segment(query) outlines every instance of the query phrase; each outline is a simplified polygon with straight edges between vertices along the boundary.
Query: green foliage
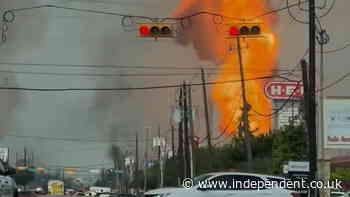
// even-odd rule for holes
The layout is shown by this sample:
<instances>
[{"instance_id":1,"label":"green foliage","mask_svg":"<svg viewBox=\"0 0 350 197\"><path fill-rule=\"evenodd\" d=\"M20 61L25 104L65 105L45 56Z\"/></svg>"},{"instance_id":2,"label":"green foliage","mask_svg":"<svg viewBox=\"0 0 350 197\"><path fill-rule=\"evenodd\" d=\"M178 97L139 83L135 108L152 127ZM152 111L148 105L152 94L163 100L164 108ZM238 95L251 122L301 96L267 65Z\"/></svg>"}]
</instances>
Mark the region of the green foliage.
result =
<instances>
[{"instance_id":1,"label":"green foliage","mask_svg":"<svg viewBox=\"0 0 350 197\"><path fill-rule=\"evenodd\" d=\"M276 174L281 173L282 169L282 165L290 160L307 160L307 152L306 133L303 126L291 127L293 126L288 126L275 134L274 134L272 150L272 172Z\"/></svg>"},{"instance_id":2,"label":"green foliage","mask_svg":"<svg viewBox=\"0 0 350 197\"><path fill-rule=\"evenodd\" d=\"M330 179L332 180L339 179L337 180L341 180L345 181L343 180L349 181L350 179L350 173L349 168L335 168L333 172L331 172L331 176Z\"/></svg>"},{"instance_id":3,"label":"green foliage","mask_svg":"<svg viewBox=\"0 0 350 197\"><path fill-rule=\"evenodd\" d=\"M281 170L281 165L288 160L303 160L307 159L305 134L303 126L296 127L287 127L274 133L263 136L253 138L253 152L254 158L252 171L247 170L246 154L244 148L244 141L235 139L232 143L221 147L213 147L212 151L205 147L196 148L193 153L195 173L195 175L199 175L210 172L227 171L251 172L267 174L278 174ZM178 186L179 182L180 172L184 169L179 169L179 162L176 157L167 160L165 164L165 169L164 186ZM159 187L160 175L159 164L157 163L151 168L147 169L148 179L147 183L148 187L147 189L151 189ZM131 184L132 188L138 186L143 189L144 177L143 171L139 171Z\"/></svg>"}]
</instances>

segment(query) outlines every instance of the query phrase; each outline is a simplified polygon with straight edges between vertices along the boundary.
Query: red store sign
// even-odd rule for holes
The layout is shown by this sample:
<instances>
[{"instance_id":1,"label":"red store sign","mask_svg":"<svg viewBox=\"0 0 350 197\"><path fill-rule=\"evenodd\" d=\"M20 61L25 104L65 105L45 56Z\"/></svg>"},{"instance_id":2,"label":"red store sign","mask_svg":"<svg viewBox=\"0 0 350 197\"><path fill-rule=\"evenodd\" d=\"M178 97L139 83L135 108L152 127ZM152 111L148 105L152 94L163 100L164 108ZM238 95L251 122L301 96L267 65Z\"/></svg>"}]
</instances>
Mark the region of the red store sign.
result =
<instances>
[{"instance_id":1,"label":"red store sign","mask_svg":"<svg viewBox=\"0 0 350 197\"><path fill-rule=\"evenodd\" d=\"M300 82L270 82L266 84L265 85L265 93L268 98L273 99L302 99L303 95L303 84Z\"/></svg>"}]
</instances>

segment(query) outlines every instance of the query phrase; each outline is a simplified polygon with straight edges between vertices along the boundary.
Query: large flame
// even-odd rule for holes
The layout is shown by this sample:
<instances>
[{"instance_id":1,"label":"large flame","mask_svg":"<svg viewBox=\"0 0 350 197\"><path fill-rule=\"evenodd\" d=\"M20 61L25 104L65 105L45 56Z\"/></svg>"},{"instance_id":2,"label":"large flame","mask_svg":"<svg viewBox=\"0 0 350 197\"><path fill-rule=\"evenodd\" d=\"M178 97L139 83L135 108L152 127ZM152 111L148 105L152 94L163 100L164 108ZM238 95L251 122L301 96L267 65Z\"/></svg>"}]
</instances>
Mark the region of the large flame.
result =
<instances>
[{"instance_id":1,"label":"large flame","mask_svg":"<svg viewBox=\"0 0 350 197\"><path fill-rule=\"evenodd\" d=\"M211 15L200 15L183 21L184 27L178 38L179 43L185 45L192 44L196 51L200 59L210 61L219 64L219 73L216 80L221 81L240 80L239 65L237 49L237 44L235 39L228 39L228 28L222 24L227 22L227 18L215 17ZM275 67L278 43L276 37L271 28L275 20L275 16L271 14L254 19L254 23L259 23L262 30L262 38L255 38L241 39L243 68L245 79L251 79L271 75ZM259 0L182 0L179 6L172 15L175 17L181 17L200 12L209 12L236 18L250 19L268 11L269 7L265 1ZM219 130L227 136L235 133L242 116L242 101L241 84L239 83L232 83L218 84L213 87L211 96L218 109L219 115ZM271 102L265 97L263 85L267 81L261 80L248 80L245 82L247 102L251 107L249 114L249 119L250 129L254 135L260 135L268 132L271 128L271 119L258 115L258 113L267 114L271 113ZM236 20L231 20L232 24L240 22ZM230 51L230 44L234 50Z\"/></svg>"}]
</instances>

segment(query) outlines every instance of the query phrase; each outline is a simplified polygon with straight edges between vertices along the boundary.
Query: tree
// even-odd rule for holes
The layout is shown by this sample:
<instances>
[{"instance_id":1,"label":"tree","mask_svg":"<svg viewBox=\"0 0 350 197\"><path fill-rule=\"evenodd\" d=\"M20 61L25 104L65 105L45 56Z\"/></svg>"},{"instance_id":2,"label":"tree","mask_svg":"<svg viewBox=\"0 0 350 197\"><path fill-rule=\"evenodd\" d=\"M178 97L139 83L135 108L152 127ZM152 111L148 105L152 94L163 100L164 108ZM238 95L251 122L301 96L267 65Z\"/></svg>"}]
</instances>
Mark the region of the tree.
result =
<instances>
[{"instance_id":1,"label":"tree","mask_svg":"<svg viewBox=\"0 0 350 197\"><path fill-rule=\"evenodd\" d=\"M279 131L281 132L276 133L273 140L272 153L272 161L273 173L277 174L281 173L283 163L287 162L290 160L294 160L298 161L303 160L308 160L307 151L306 133L303 124L299 126L287 126Z\"/></svg>"},{"instance_id":2,"label":"tree","mask_svg":"<svg viewBox=\"0 0 350 197\"><path fill-rule=\"evenodd\" d=\"M112 145L110 150L109 155L112 160L114 164L114 169L119 170L125 171L124 158L124 156L120 148L116 145ZM118 174L117 176L116 174L120 187L121 188L123 180L124 180L120 174ZM113 182L114 184L112 185L116 186L118 184L115 184L115 180L113 179L114 180Z\"/></svg>"}]
</instances>

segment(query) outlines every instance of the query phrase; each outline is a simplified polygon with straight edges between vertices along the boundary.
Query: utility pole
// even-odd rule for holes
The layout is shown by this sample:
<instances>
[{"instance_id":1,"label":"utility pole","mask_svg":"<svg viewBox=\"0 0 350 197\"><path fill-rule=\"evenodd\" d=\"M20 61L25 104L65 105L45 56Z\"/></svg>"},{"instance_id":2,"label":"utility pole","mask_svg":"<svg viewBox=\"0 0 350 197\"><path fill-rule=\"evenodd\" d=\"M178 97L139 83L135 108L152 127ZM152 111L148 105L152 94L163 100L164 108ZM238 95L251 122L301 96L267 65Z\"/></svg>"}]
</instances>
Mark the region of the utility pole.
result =
<instances>
[{"instance_id":1,"label":"utility pole","mask_svg":"<svg viewBox=\"0 0 350 197\"><path fill-rule=\"evenodd\" d=\"M175 150L174 137L174 127L172 123L171 125L171 140L172 152L172 156L173 158L175 154Z\"/></svg>"},{"instance_id":2,"label":"utility pole","mask_svg":"<svg viewBox=\"0 0 350 197\"><path fill-rule=\"evenodd\" d=\"M24 148L24 166L28 167L27 166L27 150L25 146Z\"/></svg>"},{"instance_id":3,"label":"utility pole","mask_svg":"<svg viewBox=\"0 0 350 197\"><path fill-rule=\"evenodd\" d=\"M317 139L318 139L318 157L319 161L318 170L318 179L321 180L325 181L329 181L330 177L330 161L326 159L325 155L324 142L324 127L323 123L324 115L324 92L319 90L318 95L319 93L318 100L318 106L319 111L318 115L319 135ZM328 43L330 39L327 39L327 36L325 30L321 30L320 34L319 32L320 38L318 41L320 46L320 50L319 83L319 89L322 89L324 86L324 45ZM320 197L325 197L330 191L330 190L326 188L319 191Z\"/></svg>"},{"instance_id":4,"label":"utility pole","mask_svg":"<svg viewBox=\"0 0 350 197\"><path fill-rule=\"evenodd\" d=\"M310 147L309 151L310 161L310 181L315 180L316 176L317 168L317 158L316 129L316 100L315 93L316 87L315 89L316 79L316 28L315 19L316 15L315 8L315 0L309 0L309 92L310 90L309 106L310 118L308 126L309 137ZM310 197L315 197L317 194L317 189L310 189Z\"/></svg>"},{"instance_id":5,"label":"utility pole","mask_svg":"<svg viewBox=\"0 0 350 197\"><path fill-rule=\"evenodd\" d=\"M34 166L35 166L34 163L34 151L32 151L31 165Z\"/></svg>"},{"instance_id":6,"label":"utility pole","mask_svg":"<svg viewBox=\"0 0 350 197\"><path fill-rule=\"evenodd\" d=\"M161 148L162 147L158 146L158 161L162 160L161 159ZM159 124L158 126L158 139L160 140L161 135L160 126Z\"/></svg>"},{"instance_id":7,"label":"utility pole","mask_svg":"<svg viewBox=\"0 0 350 197\"><path fill-rule=\"evenodd\" d=\"M150 128L148 127L147 126L146 135L145 150L145 159L144 174L144 191L148 190L147 189L147 184L148 180L146 179L148 179L147 175L148 161L148 148L149 132Z\"/></svg>"},{"instance_id":8,"label":"utility pole","mask_svg":"<svg viewBox=\"0 0 350 197\"><path fill-rule=\"evenodd\" d=\"M181 86L180 90L179 101L179 107L181 111L181 121L179 122L178 133L178 151L177 155L178 161L178 165L181 172L180 175L180 182L182 182L182 180L185 176L183 169L184 169L184 153L183 146L184 148L183 137L183 124L184 120L183 105L183 89Z\"/></svg>"},{"instance_id":9,"label":"utility pole","mask_svg":"<svg viewBox=\"0 0 350 197\"><path fill-rule=\"evenodd\" d=\"M134 175L136 181L138 177L139 165L139 153L138 148L139 144L138 139L138 133L136 130L136 136L135 143L136 141L135 148L136 146L135 155L135 173ZM136 188L136 193L138 197L139 191L139 186L137 183Z\"/></svg>"},{"instance_id":10,"label":"utility pole","mask_svg":"<svg viewBox=\"0 0 350 197\"><path fill-rule=\"evenodd\" d=\"M161 188L162 186L161 187L162 183L162 165L161 150L161 137L160 124L158 124L158 138L160 145L159 143L158 149L158 153L159 169L159 184Z\"/></svg>"},{"instance_id":11,"label":"utility pole","mask_svg":"<svg viewBox=\"0 0 350 197\"><path fill-rule=\"evenodd\" d=\"M62 180L64 184L65 182L65 167L63 167L62 170Z\"/></svg>"},{"instance_id":12,"label":"utility pole","mask_svg":"<svg viewBox=\"0 0 350 197\"><path fill-rule=\"evenodd\" d=\"M190 171L190 156L189 143L189 139L188 122L188 113L189 115L188 104L187 87L187 86L186 82L183 83L184 95L184 138L185 160L185 176L188 177L189 177Z\"/></svg>"},{"instance_id":13,"label":"utility pole","mask_svg":"<svg viewBox=\"0 0 350 197\"><path fill-rule=\"evenodd\" d=\"M208 142L208 147L211 152L212 149L211 135L209 119L208 104L207 97L206 82L204 70L205 69L201 68L202 83L203 95L204 101L205 117L206 123L206 127Z\"/></svg>"},{"instance_id":14,"label":"utility pole","mask_svg":"<svg viewBox=\"0 0 350 197\"><path fill-rule=\"evenodd\" d=\"M252 152L251 138L251 134L249 130L249 120L248 116L249 108L250 107L247 101L246 96L245 83L242 59L240 41L240 36L237 36L237 47L238 57L240 69L240 78L242 91L243 111L242 116L243 126L242 130L243 128L244 139L247 157L248 167L249 170L252 170L252 161L253 157Z\"/></svg>"},{"instance_id":15,"label":"utility pole","mask_svg":"<svg viewBox=\"0 0 350 197\"><path fill-rule=\"evenodd\" d=\"M160 141L159 145L160 155L159 162L160 160L160 187L161 189L164 185L164 155L166 143L165 145L165 140L163 137L162 139L159 131L159 143Z\"/></svg>"},{"instance_id":16,"label":"utility pole","mask_svg":"<svg viewBox=\"0 0 350 197\"><path fill-rule=\"evenodd\" d=\"M192 96L192 94L191 85L189 85L188 88L188 96L189 112L189 119L190 137L189 135L190 144L189 148L190 148L189 154L190 160L190 178L193 178L194 176L194 161L193 154L194 146L193 142L194 136L193 116Z\"/></svg>"}]
</instances>

